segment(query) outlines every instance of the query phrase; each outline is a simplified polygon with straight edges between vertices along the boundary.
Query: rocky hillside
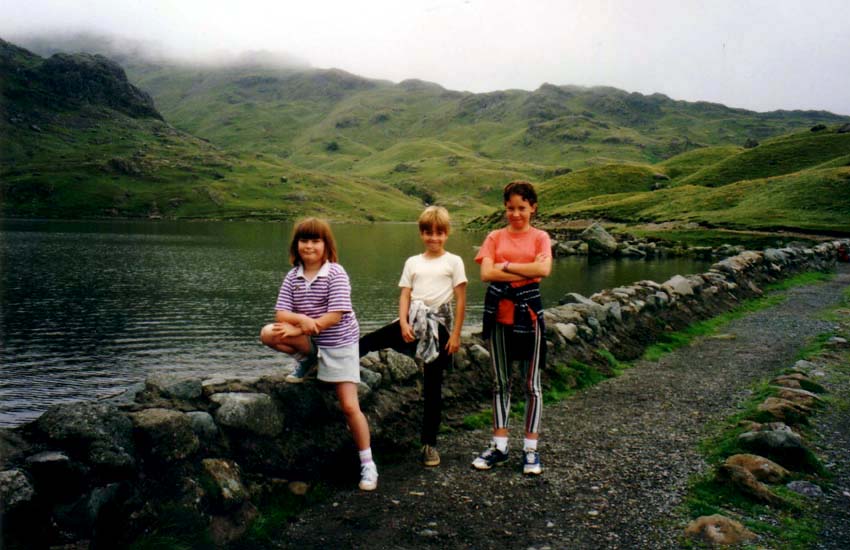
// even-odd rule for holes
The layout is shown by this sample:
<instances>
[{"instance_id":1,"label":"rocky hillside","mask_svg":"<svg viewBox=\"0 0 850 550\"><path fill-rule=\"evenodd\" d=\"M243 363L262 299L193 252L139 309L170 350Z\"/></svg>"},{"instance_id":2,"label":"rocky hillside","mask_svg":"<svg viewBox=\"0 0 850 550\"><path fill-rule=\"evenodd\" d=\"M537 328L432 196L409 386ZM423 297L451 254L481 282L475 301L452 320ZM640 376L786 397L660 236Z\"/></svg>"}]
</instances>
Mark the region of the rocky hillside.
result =
<instances>
[{"instance_id":1,"label":"rocky hillside","mask_svg":"<svg viewBox=\"0 0 850 550\"><path fill-rule=\"evenodd\" d=\"M81 54L58 54L39 63L26 51L0 39L0 70L2 74L2 93L9 110L8 117L18 119L27 115L22 111L78 109L85 105L101 105L135 118L162 118L150 96L138 88L130 84L123 69L116 63L101 55Z\"/></svg>"},{"instance_id":2,"label":"rocky hillside","mask_svg":"<svg viewBox=\"0 0 850 550\"><path fill-rule=\"evenodd\" d=\"M101 55L57 53L46 59L7 42L0 41L0 210L0 214L10 216L77 217L266 218L292 217L306 209L337 218L371 216L375 219L408 218L418 211L420 202L384 185L300 170L281 160L254 155L242 158L165 123L151 96L129 82L122 67ZM365 204L377 205L374 214L363 210Z\"/></svg>"},{"instance_id":3,"label":"rocky hillside","mask_svg":"<svg viewBox=\"0 0 850 550\"><path fill-rule=\"evenodd\" d=\"M137 49L119 49L106 40L32 41L50 59L42 60L18 48L6 55L15 72L3 95L15 114L4 120L26 130L11 136L7 161L19 167L13 179L1 172L16 215L46 215L44 172L56 172L52 181L63 181L97 149L82 138L80 115L48 132L61 137L40 155L32 140L30 124L19 116L38 100L24 93L31 80L51 110L104 109L135 124L158 122L146 95L119 79L101 81L120 69L96 53L120 59L131 82L154 100L176 142L145 150L136 138L124 137L139 146L93 156L119 181L152 176L155 165L177 171L158 175L161 185L142 194L127 185L106 192L108 199L90 200L104 190L92 173L74 175L82 180L75 195L52 200L69 217L112 214L218 218L281 218L309 211L335 219L411 220L423 204L441 203L461 219L490 214L500 202L500 188L513 178L537 182L546 193L545 212L563 217L605 217L622 221L671 219L743 227L845 230L836 215L844 203L819 205L794 200L797 179L785 180L781 216L760 207L761 197L775 198L763 183L735 193L729 185L828 167L829 172L808 172L802 186L816 191L842 181L846 139L837 132L850 118L819 111L781 111L759 113L712 103L677 101L661 94L644 95L606 87L587 88L546 84L533 91L509 90L478 94L447 90L436 84L411 79L398 83L366 78L335 69L317 69L260 55L234 62L194 65L144 55ZM732 204L743 196L748 204L731 215L699 213L705 204ZM120 146L102 122L96 138ZM66 78L71 84L66 97L51 91ZM829 129L802 140L796 137L811 128ZM64 55L87 47L96 54ZM703 186L729 186L712 194ZM122 197L144 198L129 206ZM78 160L69 168L61 154ZM177 149L181 160L166 163Z\"/></svg>"}]
</instances>

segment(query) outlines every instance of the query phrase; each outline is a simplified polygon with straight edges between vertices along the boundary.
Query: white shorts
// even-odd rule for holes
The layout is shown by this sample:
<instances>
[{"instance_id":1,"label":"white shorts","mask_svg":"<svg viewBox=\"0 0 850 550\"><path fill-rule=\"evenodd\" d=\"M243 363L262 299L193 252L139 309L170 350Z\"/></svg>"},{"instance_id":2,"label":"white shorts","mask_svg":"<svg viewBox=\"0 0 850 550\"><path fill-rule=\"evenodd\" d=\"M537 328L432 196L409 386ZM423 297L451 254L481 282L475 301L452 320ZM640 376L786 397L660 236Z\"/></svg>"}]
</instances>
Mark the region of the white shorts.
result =
<instances>
[{"instance_id":1,"label":"white shorts","mask_svg":"<svg viewBox=\"0 0 850 550\"><path fill-rule=\"evenodd\" d=\"M319 346L318 357L318 372L317 377L320 381L333 383L344 382L360 383L360 375L359 343L355 343L344 346L329 348Z\"/></svg>"}]
</instances>

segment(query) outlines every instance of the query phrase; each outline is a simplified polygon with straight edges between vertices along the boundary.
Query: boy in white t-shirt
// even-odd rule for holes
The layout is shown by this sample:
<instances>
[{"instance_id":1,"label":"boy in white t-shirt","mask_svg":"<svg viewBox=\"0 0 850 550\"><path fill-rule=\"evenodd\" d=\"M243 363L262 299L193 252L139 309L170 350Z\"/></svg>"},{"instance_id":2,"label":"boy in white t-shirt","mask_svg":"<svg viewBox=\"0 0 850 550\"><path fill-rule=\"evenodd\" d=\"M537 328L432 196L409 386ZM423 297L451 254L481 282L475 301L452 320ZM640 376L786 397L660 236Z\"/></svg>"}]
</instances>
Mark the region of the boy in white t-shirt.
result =
<instances>
[{"instance_id":1,"label":"boy in white t-shirt","mask_svg":"<svg viewBox=\"0 0 850 550\"><path fill-rule=\"evenodd\" d=\"M447 252L444 247L450 231L450 219L446 208L432 205L423 211L418 220L420 235L425 251L406 260L400 281L399 320L360 338L360 357L372 351L389 348L415 357L424 370L424 409L421 436L423 465L436 467L441 461L436 448L436 438L441 420L442 400L441 391L443 372L450 362L452 354L459 349L461 331L465 314L467 281L463 260L457 255ZM452 316L452 297L455 302L455 312Z\"/></svg>"}]
</instances>

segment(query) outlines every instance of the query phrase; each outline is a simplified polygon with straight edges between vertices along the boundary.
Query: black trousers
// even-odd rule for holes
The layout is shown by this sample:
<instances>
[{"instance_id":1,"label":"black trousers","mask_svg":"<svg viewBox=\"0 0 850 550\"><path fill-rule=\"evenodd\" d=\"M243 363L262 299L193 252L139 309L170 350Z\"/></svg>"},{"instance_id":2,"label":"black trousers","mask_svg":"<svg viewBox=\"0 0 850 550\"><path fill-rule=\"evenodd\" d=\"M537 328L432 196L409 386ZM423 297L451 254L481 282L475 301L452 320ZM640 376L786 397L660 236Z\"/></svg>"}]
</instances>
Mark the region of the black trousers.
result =
<instances>
[{"instance_id":1,"label":"black trousers","mask_svg":"<svg viewBox=\"0 0 850 550\"><path fill-rule=\"evenodd\" d=\"M425 364L424 369L423 395L424 401L423 421L421 433L421 444L435 446L441 420L442 404L442 393L441 389L444 370L449 366L451 358L445 348L449 338L449 333L443 325L439 325L439 356L432 362ZM360 338L359 345L361 357L372 351L390 348L413 357L418 341L408 343L403 340L399 321L396 321Z\"/></svg>"}]
</instances>

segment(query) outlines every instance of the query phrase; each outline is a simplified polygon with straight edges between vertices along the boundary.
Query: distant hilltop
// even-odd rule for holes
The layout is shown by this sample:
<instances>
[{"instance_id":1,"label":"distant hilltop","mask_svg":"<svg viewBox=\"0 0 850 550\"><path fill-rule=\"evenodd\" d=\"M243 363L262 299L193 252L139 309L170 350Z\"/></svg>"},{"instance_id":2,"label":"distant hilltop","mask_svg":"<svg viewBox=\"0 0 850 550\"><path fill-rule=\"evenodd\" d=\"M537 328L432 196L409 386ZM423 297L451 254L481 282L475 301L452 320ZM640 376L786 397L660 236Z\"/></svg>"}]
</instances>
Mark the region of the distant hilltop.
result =
<instances>
[{"instance_id":1,"label":"distant hilltop","mask_svg":"<svg viewBox=\"0 0 850 550\"><path fill-rule=\"evenodd\" d=\"M0 71L2 71L4 95L29 102L32 107L51 107L72 108L79 107L82 103L101 104L134 117L151 117L162 120L162 116L156 109L150 95L130 84L122 67L115 62L101 55L81 53L75 54L56 54L40 64L30 52L0 39Z\"/></svg>"},{"instance_id":2,"label":"distant hilltop","mask_svg":"<svg viewBox=\"0 0 850 550\"><path fill-rule=\"evenodd\" d=\"M5 215L83 217L99 216L225 219L287 219L308 211L336 220L358 221L411 220L425 204L445 204L460 221L491 214L500 202L500 190L505 182L519 178L537 183L546 199L540 215L580 216L628 222L684 220L727 225L846 231L846 222L835 226L843 201L817 202L819 193L843 184L848 137L843 129L850 118L822 111L777 111L762 113L706 102L690 102L605 87L544 84L534 91L508 90L480 93L454 91L414 78L397 83L355 75L338 69L319 69L262 51L224 64L190 64L152 55L139 46L84 37L32 38L25 44L50 57L44 58L4 41L2 92L9 117L1 121L13 146L1 153L4 163L15 168L0 173ZM763 178L782 176L782 193L776 193ZM742 182L740 186L709 193L703 188ZM767 197L775 206L770 212L762 204ZM727 210L703 212L707 206Z\"/></svg>"}]
</instances>

